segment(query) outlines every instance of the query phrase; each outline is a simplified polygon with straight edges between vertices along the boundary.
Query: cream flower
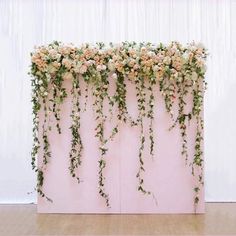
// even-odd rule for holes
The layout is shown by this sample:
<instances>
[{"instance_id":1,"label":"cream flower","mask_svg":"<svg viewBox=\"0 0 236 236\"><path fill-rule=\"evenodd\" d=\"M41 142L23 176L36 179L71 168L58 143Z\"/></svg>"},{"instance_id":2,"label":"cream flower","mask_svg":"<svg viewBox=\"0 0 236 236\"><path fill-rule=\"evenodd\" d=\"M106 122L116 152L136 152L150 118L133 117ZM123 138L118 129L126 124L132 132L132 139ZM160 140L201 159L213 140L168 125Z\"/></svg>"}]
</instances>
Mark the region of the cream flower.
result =
<instances>
[{"instance_id":1,"label":"cream flower","mask_svg":"<svg viewBox=\"0 0 236 236\"><path fill-rule=\"evenodd\" d=\"M106 68L106 65L102 65L102 70L106 70L107 66Z\"/></svg>"},{"instance_id":2,"label":"cream flower","mask_svg":"<svg viewBox=\"0 0 236 236\"><path fill-rule=\"evenodd\" d=\"M102 71L102 66L100 65L99 64L96 68L98 72Z\"/></svg>"},{"instance_id":3,"label":"cream flower","mask_svg":"<svg viewBox=\"0 0 236 236\"><path fill-rule=\"evenodd\" d=\"M198 75L195 71L193 72L192 73L192 79L193 81L197 81L198 77Z\"/></svg>"},{"instance_id":4,"label":"cream flower","mask_svg":"<svg viewBox=\"0 0 236 236\"><path fill-rule=\"evenodd\" d=\"M86 73L87 71L87 66L86 65L82 65L79 70L79 73L82 74Z\"/></svg>"},{"instance_id":5,"label":"cream flower","mask_svg":"<svg viewBox=\"0 0 236 236\"><path fill-rule=\"evenodd\" d=\"M113 78L111 79L117 79L117 74L115 73L113 73L111 77Z\"/></svg>"},{"instance_id":6,"label":"cream flower","mask_svg":"<svg viewBox=\"0 0 236 236\"><path fill-rule=\"evenodd\" d=\"M111 58L108 63L108 68L110 71L114 71L115 69L115 67L114 62Z\"/></svg>"},{"instance_id":7,"label":"cream flower","mask_svg":"<svg viewBox=\"0 0 236 236\"><path fill-rule=\"evenodd\" d=\"M73 78L73 76L71 72L67 72L63 75L63 79L66 80L72 80Z\"/></svg>"},{"instance_id":8,"label":"cream flower","mask_svg":"<svg viewBox=\"0 0 236 236\"><path fill-rule=\"evenodd\" d=\"M171 58L168 56L167 56L163 59L163 63L167 65L170 65L171 63Z\"/></svg>"},{"instance_id":9,"label":"cream flower","mask_svg":"<svg viewBox=\"0 0 236 236\"><path fill-rule=\"evenodd\" d=\"M50 74L54 74L57 70L58 69L51 64L50 63L47 67L47 72Z\"/></svg>"},{"instance_id":10,"label":"cream flower","mask_svg":"<svg viewBox=\"0 0 236 236\"><path fill-rule=\"evenodd\" d=\"M56 49L53 49L49 50L49 57L53 59L59 59L61 56L57 51Z\"/></svg>"},{"instance_id":11,"label":"cream flower","mask_svg":"<svg viewBox=\"0 0 236 236\"><path fill-rule=\"evenodd\" d=\"M64 65L67 69L71 69L72 65L72 61L68 59L64 58L62 61L62 65Z\"/></svg>"},{"instance_id":12,"label":"cream flower","mask_svg":"<svg viewBox=\"0 0 236 236\"><path fill-rule=\"evenodd\" d=\"M159 66L158 65L154 65L156 66L153 66L153 71L155 72L159 70Z\"/></svg>"}]
</instances>

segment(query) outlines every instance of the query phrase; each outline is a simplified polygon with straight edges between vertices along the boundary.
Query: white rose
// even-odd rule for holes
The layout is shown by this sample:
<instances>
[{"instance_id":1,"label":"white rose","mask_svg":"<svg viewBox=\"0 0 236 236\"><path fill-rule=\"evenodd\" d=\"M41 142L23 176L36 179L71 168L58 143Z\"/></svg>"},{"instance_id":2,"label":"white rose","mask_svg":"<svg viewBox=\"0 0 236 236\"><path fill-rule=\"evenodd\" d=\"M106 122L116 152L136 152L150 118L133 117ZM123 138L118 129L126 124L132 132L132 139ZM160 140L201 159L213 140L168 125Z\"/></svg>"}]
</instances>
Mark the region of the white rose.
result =
<instances>
[{"instance_id":1,"label":"white rose","mask_svg":"<svg viewBox=\"0 0 236 236\"><path fill-rule=\"evenodd\" d=\"M86 73L87 69L87 66L86 65L82 65L80 68L79 73L82 74Z\"/></svg>"},{"instance_id":2,"label":"white rose","mask_svg":"<svg viewBox=\"0 0 236 236\"><path fill-rule=\"evenodd\" d=\"M113 60L109 60L108 65L108 67L110 71L114 71L115 69L114 63Z\"/></svg>"},{"instance_id":3,"label":"white rose","mask_svg":"<svg viewBox=\"0 0 236 236\"><path fill-rule=\"evenodd\" d=\"M49 55L52 59L56 59L57 57L57 51L54 49L50 49L49 51Z\"/></svg>"},{"instance_id":4,"label":"white rose","mask_svg":"<svg viewBox=\"0 0 236 236\"><path fill-rule=\"evenodd\" d=\"M155 55L155 53L151 51L149 51L148 54L149 57L151 57Z\"/></svg>"},{"instance_id":5,"label":"white rose","mask_svg":"<svg viewBox=\"0 0 236 236\"><path fill-rule=\"evenodd\" d=\"M94 61L90 60L85 63L87 66L90 66L94 63L92 62Z\"/></svg>"},{"instance_id":6,"label":"white rose","mask_svg":"<svg viewBox=\"0 0 236 236\"><path fill-rule=\"evenodd\" d=\"M96 68L98 72L99 71L100 72L102 70L102 66L100 65L99 64Z\"/></svg>"},{"instance_id":7,"label":"white rose","mask_svg":"<svg viewBox=\"0 0 236 236\"><path fill-rule=\"evenodd\" d=\"M72 62L71 60L65 58L62 60L62 64L68 69L70 69L71 68L73 63Z\"/></svg>"},{"instance_id":8,"label":"white rose","mask_svg":"<svg viewBox=\"0 0 236 236\"><path fill-rule=\"evenodd\" d=\"M111 77L114 79L117 79L117 74L115 73L113 73Z\"/></svg>"},{"instance_id":9,"label":"white rose","mask_svg":"<svg viewBox=\"0 0 236 236\"><path fill-rule=\"evenodd\" d=\"M153 71L155 72L159 70L159 66L158 65L154 65L156 66L153 66Z\"/></svg>"},{"instance_id":10,"label":"white rose","mask_svg":"<svg viewBox=\"0 0 236 236\"><path fill-rule=\"evenodd\" d=\"M169 65L170 65L171 62L171 58L168 56L166 56L163 61L164 64Z\"/></svg>"},{"instance_id":11,"label":"white rose","mask_svg":"<svg viewBox=\"0 0 236 236\"><path fill-rule=\"evenodd\" d=\"M145 51L146 49L146 47L141 47L141 51Z\"/></svg>"},{"instance_id":12,"label":"white rose","mask_svg":"<svg viewBox=\"0 0 236 236\"><path fill-rule=\"evenodd\" d=\"M182 56L182 58L185 60L183 61L187 61L189 57L189 55L185 52Z\"/></svg>"}]
</instances>

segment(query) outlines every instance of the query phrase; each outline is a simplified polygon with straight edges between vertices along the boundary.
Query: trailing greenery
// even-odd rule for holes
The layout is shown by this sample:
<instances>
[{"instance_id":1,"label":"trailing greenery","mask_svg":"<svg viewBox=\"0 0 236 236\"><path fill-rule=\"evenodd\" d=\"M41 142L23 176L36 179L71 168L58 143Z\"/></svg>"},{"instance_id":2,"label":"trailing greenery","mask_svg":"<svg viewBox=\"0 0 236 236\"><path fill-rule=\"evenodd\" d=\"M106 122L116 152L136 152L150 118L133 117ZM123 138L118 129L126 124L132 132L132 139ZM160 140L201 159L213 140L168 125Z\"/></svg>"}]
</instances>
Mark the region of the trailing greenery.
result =
<instances>
[{"instance_id":1,"label":"trailing greenery","mask_svg":"<svg viewBox=\"0 0 236 236\"><path fill-rule=\"evenodd\" d=\"M71 175L77 179L78 183L80 183L80 178L76 173L77 168L81 165L81 159L82 155L83 147L82 141L80 133L80 112L81 110L80 105L80 101L81 91L79 81L76 76L77 75L74 75L72 83L72 87L71 91L72 97L72 108L71 115L72 123L70 127L71 131L72 140L71 141L71 148L69 156L70 156L70 164L69 168Z\"/></svg>"},{"instance_id":2,"label":"trailing greenery","mask_svg":"<svg viewBox=\"0 0 236 236\"><path fill-rule=\"evenodd\" d=\"M144 124L143 118L146 116L146 111L145 107L146 96L144 78L135 78L136 89L136 93L138 105L138 112L139 110L138 119L138 124L140 127L140 138L139 157L139 168L138 172L136 176L138 179L139 184L138 185L138 191L140 191L145 194L150 194L150 191L147 191L144 186L144 179L142 174L143 174L144 171L145 173L144 164L143 154L145 146Z\"/></svg>"},{"instance_id":3,"label":"trailing greenery","mask_svg":"<svg viewBox=\"0 0 236 236\"><path fill-rule=\"evenodd\" d=\"M72 177L76 178L80 184L81 178L78 172L82 163L83 151L84 147L80 130L81 126L81 114L86 111L88 101L89 91L92 90L94 117L96 122L95 133L99 147L98 176L98 191L109 208L110 204L109 195L105 188L105 171L109 142L113 140L119 131L121 124L125 123L139 128L140 134L139 155L138 153L139 167L137 171L137 190L148 195L152 192L145 188L144 172L148 171L145 167L145 160L144 151L146 146L145 127L145 120L149 121L148 127L149 153L152 158L158 154L158 146L154 141L158 130L154 132L154 118L158 121L154 113L160 102L155 100L155 91L159 91L165 104L166 111L170 117L170 129L179 128L181 139L181 153L185 160L186 164L190 164L192 173L195 179L194 194L195 192L194 203L196 209L199 199L201 188L203 184L203 122L202 113L204 92L206 88L204 78L206 69L205 62L207 55L203 45L192 43L184 47L179 42L173 42L169 45L144 43L126 42L116 45L111 44L107 46L100 42L95 45L85 44L78 48L72 45L65 45L56 41L46 46L40 46L31 54L32 60L31 68L32 82L33 128L32 167L38 174L36 189L41 196L50 200L43 191L44 174L51 157L49 132L55 128L59 134L63 133L60 123L61 106L70 93L71 101L71 147L69 155L69 164L68 168ZM138 118L131 118L127 104L127 81L135 87L138 113ZM192 121L196 126L195 153L193 157L189 157L188 150L188 126ZM106 123L113 121L114 126L110 131L106 131ZM70 92L65 87L65 81L70 81L71 85ZM111 95L110 88L114 83L116 91ZM186 104L187 99L192 96L193 104ZM81 81L85 86L86 91L82 92ZM36 163L39 151L42 158ZM109 105L108 115L104 108ZM81 104L82 97L85 102Z\"/></svg>"},{"instance_id":4,"label":"trailing greenery","mask_svg":"<svg viewBox=\"0 0 236 236\"><path fill-rule=\"evenodd\" d=\"M153 129L154 113L155 98L154 95L153 88L156 83L155 78L152 77L150 80L148 89L150 92L149 100L148 101L149 109L147 113L147 116L150 120L149 127L149 131L150 149L150 154L153 158L154 154L154 133Z\"/></svg>"}]
</instances>

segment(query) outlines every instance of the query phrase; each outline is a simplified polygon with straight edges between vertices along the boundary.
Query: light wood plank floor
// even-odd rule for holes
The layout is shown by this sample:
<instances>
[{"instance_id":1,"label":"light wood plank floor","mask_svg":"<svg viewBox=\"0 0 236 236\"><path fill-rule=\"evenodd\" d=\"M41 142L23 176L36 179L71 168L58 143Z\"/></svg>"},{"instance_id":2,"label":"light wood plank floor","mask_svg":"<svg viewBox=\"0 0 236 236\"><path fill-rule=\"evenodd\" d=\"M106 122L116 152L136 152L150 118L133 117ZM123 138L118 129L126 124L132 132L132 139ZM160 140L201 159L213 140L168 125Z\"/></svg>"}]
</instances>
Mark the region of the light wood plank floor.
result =
<instances>
[{"instance_id":1,"label":"light wood plank floor","mask_svg":"<svg viewBox=\"0 0 236 236\"><path fill-rule=\"evenodd\" d=\"M82 215L60 214L37 214L35 205L0 205L0 236L41 235L53 235L57 236L64 235L236 235L236 203L206 203L206 215Z\"/></svg>"}]
</instances>

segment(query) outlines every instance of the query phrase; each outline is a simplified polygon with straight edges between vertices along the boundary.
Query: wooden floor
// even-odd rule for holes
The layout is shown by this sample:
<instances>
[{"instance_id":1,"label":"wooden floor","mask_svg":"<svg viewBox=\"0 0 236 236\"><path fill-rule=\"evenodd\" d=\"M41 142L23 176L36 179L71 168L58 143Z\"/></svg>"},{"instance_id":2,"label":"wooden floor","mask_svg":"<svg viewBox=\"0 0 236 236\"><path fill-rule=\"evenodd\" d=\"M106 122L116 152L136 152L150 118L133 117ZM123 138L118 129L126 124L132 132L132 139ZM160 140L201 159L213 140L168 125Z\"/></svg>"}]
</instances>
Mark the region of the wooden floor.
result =
<instances>
[{"instance_id":1,"label":"wooden floor","mask_svg":"<svg viewBox=\"0 0 236 236\"><path fill-rule=\"evenodd\" d=\"M37 214L35 205L0 205L0 236L43 235L53 235L57 236L64 235L236 235L236 203L208 203L206 206L206 215L81 215L59 214Z\"/></svg>"}]
</instances>

